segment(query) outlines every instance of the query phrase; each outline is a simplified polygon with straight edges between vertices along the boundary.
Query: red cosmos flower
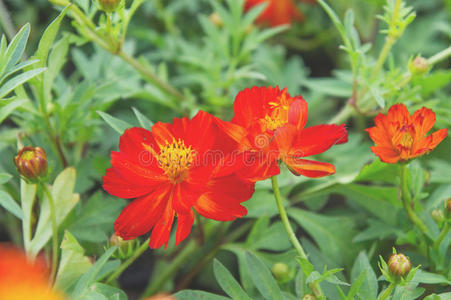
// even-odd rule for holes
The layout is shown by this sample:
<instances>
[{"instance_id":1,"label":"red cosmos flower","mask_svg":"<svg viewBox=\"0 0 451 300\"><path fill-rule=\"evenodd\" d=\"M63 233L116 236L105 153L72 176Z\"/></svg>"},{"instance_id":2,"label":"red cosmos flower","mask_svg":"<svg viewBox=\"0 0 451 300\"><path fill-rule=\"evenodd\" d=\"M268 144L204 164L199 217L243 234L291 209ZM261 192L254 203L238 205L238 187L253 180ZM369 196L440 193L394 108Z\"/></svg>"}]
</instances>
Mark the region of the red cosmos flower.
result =
<instances>
[{"instance_id":1,"label":"red cosmos flower","mask_svg":"<svg viewBox=\"0 0 451 300\"><path fill-rule=\"evenodd\" d=\"M116 234L124 239L133 239L152 230L149 244L151 248L159 248L168 241L175 215L178 220L176 235L176 245L186 238L190 232L194 221L193 209L204 217L220 221L230 221L245 215L247 211L240 203L249 199L253 192L253 184L240 180L233 172L236 165L224 166L225 161L231 153L231 140L219 129L212 115L201 111L192 120L175 118L172 124L157 122L150 131L142 128L132 128L125 131L120 140L119 152L111 152L112 168L108 169L103 179L103 186L106 191L115 196L123 198L136 198L122 212L114 224Z\"/></svg>"},{"instance_id":2,"label":"red cosmos flower","mask_svg":"<svg viewBox=\"0 0 451 300\"><path fill-rule=\"evenodd\" d=\"M244 8L245 12L249 10L253 7L260 4L264 3L268 3L265 9L260 15L257 19L256 22L260 24L267 24L273 27L286 24L290 24L294 21L302 21L304 17L297 7L293 0L246 0Z\"/></svg>"},{"instance_id":3,"label":"red cosmos flower","mask_svg":"<svg viewBox=\"0 0 451 300\"><path fill-rule=\"evenodd\" d=\"M239 151L245 154L245 162L248 166L238 171L238 175L253 182L269 178L280 173L278 161L283 161L295 175L303 175L309 177L320 177L335 174L335 168L332 164L303 159L304 157L322 153L334 145L347 142L347 132L344 125L320 125L304 128L307 121L308 112L307 103L301 96L292 97L288 94L286 89L281 90L277 87L254 87L250 89L246 89L237 94L234 104L235 115L230 123L218 121L221 127L238 143Z\"/></svg>"},{"instance_id":4,"label":"red cosmos flower","mask_svg":"<svg viewBox=\"0 0 451 300\"><path fill-rule=\"evenodd\" d=\"M24 253L17 249L0 244L0 299L23 300L27 300L31 299L36 300L63 300L64 296L58 292L49 288L48 271L43 261L38 260L34 263L28 262Z\"/></svg>"},{"instance_id":5,"label":"red cosmos flower","mask_svg":"<svg viewBox=\"0 0 451 300\"><path fill-rule=\"evenodd\" d=\"M375 142L376 146L371 147L372 152L380 158L384 162L389 163L404 162L430 152L447 136L447 129L442 129L435 132L428 136L425 135L432 129L435 122L435 113L430 109L423 107L417 111L411 116L404 104L396 104L391 107L386 115L382 114L378 114L374 120L376 126L366 129L371 139Z\"/></svg>"}]
</instances>

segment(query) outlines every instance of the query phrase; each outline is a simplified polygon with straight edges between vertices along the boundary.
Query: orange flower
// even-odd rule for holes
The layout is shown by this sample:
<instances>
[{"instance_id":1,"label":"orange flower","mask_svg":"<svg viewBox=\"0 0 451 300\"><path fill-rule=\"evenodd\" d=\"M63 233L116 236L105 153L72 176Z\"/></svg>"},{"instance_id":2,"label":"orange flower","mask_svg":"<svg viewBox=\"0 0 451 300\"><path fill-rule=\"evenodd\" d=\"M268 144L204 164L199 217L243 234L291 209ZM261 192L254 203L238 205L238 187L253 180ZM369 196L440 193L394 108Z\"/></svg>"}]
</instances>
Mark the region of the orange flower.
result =
<instances>
[{"instance_id":1,"label":"orange flower","mask_svg":"<svg viewBox=\"0 0 451 300\"><path fill-rule=\"evenodd\" d=\"M245 167L236 171L239 176L253 182L266 179L280 173L278 162L283 161L294 174L315 178L335 174L335 168L332 164L310 160L302 159L305 157L322 153L334 145L347 142L348 136L344 125L323 124L305 128L308 114L307 102L300 96L292 97L288 94L286 89L281 90L277 87L254 87L250 89L246 89L237 94L234 104L235 115L230 123L217 120L226 133L236 141L239 149L239 153L243 153Z\"/></svg>"},{"instance_id":2,"label":"orange flower","mask_svg":"<svg viewBox=\"0 0 451 300\"><path fill-rule=\"evenodd\" d=\"M61 294L49 288L48 274L46 266L43 262L38 260L33 264L28 262L24 254L18 250L14 248L0 244L0 299L17 300L63 300L64 298Z\"/></svg>"},{"instance_id":3,"label":"orange flower","mask_svg":"<svg viewBox=\"0 0 451 300\"><path fill-rule=\"evenodd\" d=\"M417 111L411 116L404 104L395 104L389 110L387 115L381 114L377 115L374 120L376 126L366 129L371 139L375 142L376 146L371 147L372 152L380 158L384 162L389 163L404 162L414 158L428 153L434 149L447 135L447 129L441 129L428 136L425 135L432 129L435 122L435 113L430 109L423 107Z\"/></svg>"},{"instance_id":4,"label":"orange flower","mask_svg":"<svg viewBox=\"0 0 451 300\"><path fill-rule=\"evenodd\" d=\"M244 8L246 12L253 7L260 4L264 3L268 3L265 9L260 15L257 19L256 22L260 24L267 24L273 27L286 24L290 24L294 21L302 21L304 18L303 14L300 12L293 0L246 0Z\"/></svg>"}]
</instances>

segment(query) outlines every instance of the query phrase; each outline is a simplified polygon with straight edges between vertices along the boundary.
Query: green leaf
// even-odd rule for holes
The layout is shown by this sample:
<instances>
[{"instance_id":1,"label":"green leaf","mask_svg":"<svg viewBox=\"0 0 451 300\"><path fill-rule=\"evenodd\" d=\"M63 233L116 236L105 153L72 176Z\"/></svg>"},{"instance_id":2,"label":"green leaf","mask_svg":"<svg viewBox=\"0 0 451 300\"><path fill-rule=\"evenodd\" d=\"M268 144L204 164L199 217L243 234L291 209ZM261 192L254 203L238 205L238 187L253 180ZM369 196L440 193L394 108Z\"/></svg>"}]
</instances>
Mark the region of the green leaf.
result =
<instances>
[{"instance_id":1,"label":"green leaf","mask_svg":"<svg viewBox=\"0 0 451 300\"><path fill-rule=\"evenodd\" d=\"M2 58L0 52L0 58L4 61L0 61L0 79L4 73L9 71L21 58L26 46L30 31L30 27L29 23L24 25L14 37L10 43L3 57Z\"/></svg>"},{"instance_id":2,"label":"green leaf","mask_svg":"<svg viewBox=\"0 0 451 300\"><path fill-rule=\"evenodd\" d=\"M301 257L297 257L296 259L298 262L305 276L306 277L307 277L314 271L314 267L310 261Z\"/></svg>"},{"instance_id":3,"label":"green leaf","mask_svg":"<svg viewBox=\"0 0 451 300\"><path fill-rule=\"evenodd\" d=\"M111 126L114 130L120 134L123 134L124 131L129 128L133 127L133 126L126 122L112 116L106 113L101 111L97 111L97 112L107 124Z\"/></svg>"},{"instance_id":4,"label":"green leaf","mask_svg":"<svg viewBox=\"0 0 451 300\"><path fill-rule=\"evenodd\" d=\"M177 300L228 300L232 299L222 296L217 295L207 292L195 290L183 290L173 295Z\"/></svg>"},{"instance_id":5,"label":"green leaf","mask_svg":"<svg viewBox=\"0 0 451 300\"><path fill-rule=\"evenodd\" d=\"M3 184L9 181L12 177L13 176L7 173L0 173L0 184Z\"/></svg>"},{"instance_id":6,"label":"green leaf","mask_svg":"<svg viewBox=\"0 0 451 300\"><path fill-rule=\"evenodd\" d=\"M417 271L413 279L416 282L428 284L444 284L451 285L451 281L449 280L444 276L440 274L437 274L428 272L421 270L417 270Z\"/></svg>"},{"instance_id":7,"label":"green leaf","mask_svg":"<svg viewBox=\"0 0 451 300\"><path fill-rule=\"evenodd\" d=\"M23 99L19 100L15 100L7 104L0 109L0 124L18 107L27 102L27 100Z\"/></svg>"},{"instance_id":8,"label":"green leaf","mask_svg":"<svg viewBox=\"0 0 451 300\"><path fill-rule=\"evenodd\" d=\"M0 87L0 99L3 98L13 90L27 81L43 72L46 68L37 68L39 69L34 69L20 74L12 78L5 83Z\"/></svg>"},{"instance_id":9,"label":"green leaf","mask_svg":"<svg viewBox=\"0 0 451 300\"><path fill-rule=\"evenodd\" d=\"M23 215L21 207L17 204L17 203L9 194L5 192L0 190L0 206L1 206L14 215L19 219L23 219Z\"/></svg>"},{"instance_id":10,"label":"green leaf","mask_svg":"<svg viewBox=\"0 0 451 300\"><path fill-rule=\"evenodd\" d=\"M95 283L90 286L90 292L87 293L83 298L83 300L94 299L101 299L99 298L110 300L128 300L127 296L123 291L118 288L110 286L105 284L99 283Z\"/></svg>"},{"instance_id":11,"label":"green leaf","mask_svg":"<svg viewBox=\"0 0 451 300\"><path fill-rule=\"evenodd\" d=\"M351 281L353 284L357 281L361 274L365 274L362 284L359 288L358 293L361 299L372 300L377 298L378 284L376 275L372 268L370 264L367 256L364 251L360 253L355 262L352 268L351 275Z\"/></svg>"},{"instance_id":12,"label":"green leaf","mask_svg":"<svg viewBox=\"0 0 451 300\"><path fill-rule=\"evenodd\" d=\"M105 251L105 252L98 260L78 281L71 295L73 300L79 300L84 299L84 296L89 293L91 285L95 282L97 275L100 271L107 261L116 250L118 246L114 246Z\"/></svg>"},{"instance_id":13,"label":"green leaf","mask_svg":"<svg viewBox=\"0 0 451 300\"><path fill-rule=\"evenodd\" d=\"M142 127L149 130L152 128L153 124L153 122L151 121L137 109L134 107L132 107L132 109L138 120L141 126Z\"/></svg>"},{"instance_id":14,"label":"green leaf","mask_svg":"<svg viewBox=\"0 0 451 300\"><path fill-rule=\"evenodd\" d=\"M369 164L364 166L359 174L355 179L355 181L378 181L382 182L393 183L394 179L398 176L399 172L399 164L390 164L381 162L378 158Z\"/></svg>"},{"instance_id":15,"label":"green leaf","mask_svg":"<svg viewBox=\"0 0 451 300\"><path fill-rule=\"evenodd\" d=\"M341 265L354 257L355 247L351 248L349 246L351 243L354 233L354 223L352 219L348 217L330 216L326 216L313 213L303 210L295 208L290 208L288 214L311 235L323 253L339 265Z\"/></svg>"},{"instance_id":16,"label":"green leaf","mask_svg":"<svg viewBox=\"0 0 451 300\"><path fill-rule=\"evenodd\" d=\"M268 300L283 300L283 296L280 289L268 268L259 258L250 252L246 252L246 258L248 265L249 270L252 279L255 285L264 298Z\"/></svg>"},{"instance_id":17,"label":"green leaf","mask_svg":"<svg viewBox=\"0 0 451 300\"><path fill-rule=\"evenodd\" d=\"M20 181L20 189L21 203L23 215L22 224L24 240L24 246L27 253L30 249L31 235L30 228L31 230L32 211L36 193L37 187L35 184L30 184L26 183L22 178Z\"/></svg>"},{"instance_id":18,"label":"green leaf","mask_svg":"<svg viewBox=\"0 0 451 300\"><path fill-rule=\"evenodd\" d=\"M78 202L80 198L78 194L74 194L73 191L75 186L76 174L76 170L72 166L62 171L55 180L53 186L49 187L55 206L57 226L59 226L64 220L69 213ZM45 194L42 204L38 223L35 235L31 243L31 251L32 255L36 255L45 245L50 239L52 235L51 218L50 213L49 200Z\"/></svg>"},{"instance_id":19,"label":"green leaf","mask_svg":"<svg viewBox=\"0 0 451 300\"><path fill-rule=\"evenodd\" d=\"M56 288L63 291L68 291L71 286L90 268L92 264L88 257L84 256L84 250L75 238L69 231L65 231L64 237L60 248L62 249L61 253L61 257L57 274L55 285Z\"/></svg>"},{"instance_id":20,"label":"green leaf","mask_svg":"<svg viewBox=\"0 0 451 300\"><path fill-rule=\"evenodd\" d=\"M215 277L222 289L233 299L240 299L247 300L247 299L251 300L251 298L247 295L239 284L230 273L225 266L222 265L219 261L215 259L213 263Z\"/></svg>"}]
</instances>

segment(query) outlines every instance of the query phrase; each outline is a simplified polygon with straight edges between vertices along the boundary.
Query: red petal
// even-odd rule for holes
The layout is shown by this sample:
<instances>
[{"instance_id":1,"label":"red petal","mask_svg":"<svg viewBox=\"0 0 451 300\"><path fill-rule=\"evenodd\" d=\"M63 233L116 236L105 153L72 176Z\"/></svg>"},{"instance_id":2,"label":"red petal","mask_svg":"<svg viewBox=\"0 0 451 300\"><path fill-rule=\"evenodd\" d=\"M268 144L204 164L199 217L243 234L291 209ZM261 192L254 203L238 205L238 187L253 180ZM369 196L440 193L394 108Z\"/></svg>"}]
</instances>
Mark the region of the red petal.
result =
<instances>
[{"instance_id":1,"label":"red petal","mask_svg":"<svg viewBox=\"0 0 451 300\"><path fill-rule=\"evenodd\" d=\"M288 124L283 127L278 128L275 132L274 135L274 139L276 143L280 153L280 156L287 156L291 152L293 143L298 133L298 128L291 124Z\"/></svg>"},{"instance_id":2,"label":"red petal","mask_svg":"<svg viewBox=\"0 0 451 300\"><path fill-rule=\"evenodd\" d=\"M433 133L421 141L421 144L418 146L418 150L417 150L413 153L415 156L422 155L421 151L422 152L428 152L434 149L439 143L443 141L443 140L447 135L447 129L441 129Z\"/></svg>"},{"instance_id":3,"label":"red petal","mask_svg":"<svg viewBox=\"0 0 451 300\"><path fill-rule=\"evenodd\" d=\"M134 200L125 208L117 219L114 224L114 228L117 235L125 239L133 239L150 231L155 224L161 217L164 208L166 204L168 195L172 185L164 184L158 187L150 194Z\"/></svg>"},{"instance_id":4,"label":"red petal","mask_svg":"<svg viewBox=\"0 0 451 300\"><path fill-rule=\"evenodd\" d=\"M374 143L379 146L390 147L392 147L392 142L390 137L388 137L387 133L383 128L379 127L373 127L365 129Z\"/></svg>"},{"instance_id":5,"label":"red petal","mask_svg":"<svg viewBox=\"0 0 451 300\"><path fill-rule=\"evenodd\" d=\"M374 146L370 148L372 152L381 159L381 161L388 163L394 163L398 162L400 158L400 154L393 149L393 147Z\"/></svg>"},{"instance_id":6,"label":"red petal","mask_svg":"<svg viewBox=\"0 0 451 300\"><path fill-rule=\"evenodd\" d=\"M308 115L308 105L306 101L300 97L297 97L295 101L290 105L289 112L289 123L295 125L298 130L299 130L303 129L307 121Z\"/></svg>"},{"instance_id":7,"label":"red petal","mask_svg":"<svg viewBox=\"0 0 451 300\"><path fill-rule=\"evenodd\" d=\"M131 182L122 177L116 172L114 168L110 168L106 170L106 174L103 178L103 188L109 193L114 196L127 199L139 197L149 193L155 188L151 185L140 185L136 182L131 181Z\"/></svg>"},{"instance_id":8,"label":"red petal","mask_svg":"<svg viewBox=\"0 0 451 300\"><path fill-rule=\"evenodd\" d=\"M295 158L290 157L283 160L292 172L296 175L302 175L307 177L316 178L331 175L335 173L335 169L334 165L327 163Z\"/></svg>"},{"instance_id":9,"label":"red petal","mask_svg":"<svg viewBox=\"0 0 451 300\"><path fill-rule=\"evenodd\" d=\"M415 140L418 140L424 138L429 131L430 130L431 130L434 125L436 120L435 113L430 109L423 107L422 108L418 110L413 114L412 119L415 129Z\"/></svg>"},{"instance_id":10,"label":"red petal","mask_svg":"<svg viewBox=\"0 0 451 300\"><path fill-rule=\"evenodd\" d=\"M193 119L187 123L186 132L184 132L184 136L180 138L184 139L186 146L191 145L198 153L201 157L204 153L204 152L212 148L218 131L219 130L214 123L214 119L212 115L207 113L203 111L199 111Z\"/></svg>"},{"instance_id":11,"label":"red petal","mask_svg":"<svg viewBox=\"0 0 451 300\"><path fill-rule=\"evenodd\" d=\"M336 144L341 144L348 141L348 137L347 132L344 124L340 125L328 125L324 124L305 128L297 135L290 152L290 155L298 157L302 157L319 154L327 150L331 147Z\"/></svg>"},{"instance_id":12,"label":"red petal","mask_svg":"<svg viewBox=\"0 0 451 300\"><path fill-rule=\"evenodd\" d=\"M400 124L409 124L411 119L410 114L405 105L401 103L394 105L390 107L389 111L387 113L387 118L389 122L394 122Z\"/></svg>"},{"instance_id":13,"label":"red petal","mask_svg":"<svg viewBox=\"0 0 451 300\"><path fill-rule=\"evenodd\" d=\"M166 206L162 215L154 227L151 234L149 244L150 248L156 249L160 248L164 243L166 249L169 239L174 218L175 211L172 207L172 201L167 201Z\"/></svg>"},{"instance_id":14,"label":"red petal","mask_svg":"<svg viewBox=\"0 0 451 300\"><path fill-rule=\"evenodd\" d=\"M176 242L176 246L186 238L189 234L193 225L195 216L193 211L190 209L187 213L177 214L178 222L177 221Z\"/></svg>"},{"instance_id":15,"label":"red petal","mask_svg":"<svg viewBox=\"0 0 451 300\"><path fill-rule=\"evenodd\" d=\"M247 200L252 196L254 189L254 184L249 182L243 181L239 179L234 174L229 176L223 177L210 181L208 185L208 191L198 199L194 206L195 210L204 217L220 221L230 221L242 216L246 215L247 211L240 203Z\"/></svg>"},{"instance_id":16,"label":"red petal","mask_svg":"<svg viewBox=\"0 0 451 300\"><path fill-rule=\"evenodd\" d=\"M279 168L277 159L278 157L278 153L261 153L245 152L242 158L243 160L243 167L236 172L239 177L243 179L248 181L255 182L267 179L280 173L280 168Z\"/></svg>"},{"instance_id":17,"label":"red petal","mask_svg":"<svg viewBox=\"0 0 451 300\"><path fill-rule=\"evenodd\" d=\"M153 157L152 151L159 149L150 131L143 128L134 127L125 130L123 134L120 138L119 149L121 154L131 161L135 163L139 163L144 151L147 151L147 157Z\"/></svg>"}]
</instances>

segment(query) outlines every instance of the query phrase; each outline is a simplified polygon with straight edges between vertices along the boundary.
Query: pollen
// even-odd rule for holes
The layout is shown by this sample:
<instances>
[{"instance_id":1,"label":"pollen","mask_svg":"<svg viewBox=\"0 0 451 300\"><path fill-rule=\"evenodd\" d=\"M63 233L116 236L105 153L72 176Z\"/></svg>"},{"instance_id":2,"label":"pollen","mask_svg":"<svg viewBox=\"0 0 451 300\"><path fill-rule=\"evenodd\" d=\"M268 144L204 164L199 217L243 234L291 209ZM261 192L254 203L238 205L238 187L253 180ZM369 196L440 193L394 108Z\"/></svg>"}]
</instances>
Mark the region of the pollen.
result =
<instances>
[{"instance_id":1,"label":"pollen","mask_svg":"<svg viewBox=\"0 0 451 300\"><path fill-rule=\"evenodd\" d=\"M169 179L175 183L182 181L186 178L187 172L193 164L195 156L195 151L190 146L186 146L183 140L180 139L176 140L174 139L172 143L168 143L166 140L166 144L160 148L160 152L157 158L159 165L164 171L168 175Z\"/></svg>"},{"instance_id":2,"label":"pollen","mask_svg":"<svg viewBox=\"0 0 451 300\"><path fill-rule=\"evenodd\" d=\"M273 131L280 127L281 127L288 123L288 115L289 107L293 100L292 98L288 97L286 93L281 94L276 100L268 103L271 109L270 113L260 120L265 130Z\"/></svg>"}]
</instances>

